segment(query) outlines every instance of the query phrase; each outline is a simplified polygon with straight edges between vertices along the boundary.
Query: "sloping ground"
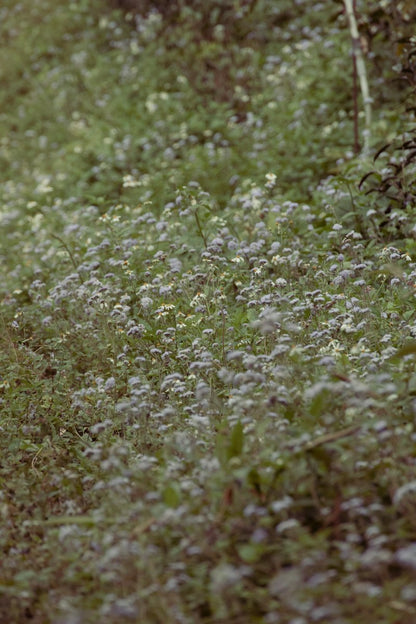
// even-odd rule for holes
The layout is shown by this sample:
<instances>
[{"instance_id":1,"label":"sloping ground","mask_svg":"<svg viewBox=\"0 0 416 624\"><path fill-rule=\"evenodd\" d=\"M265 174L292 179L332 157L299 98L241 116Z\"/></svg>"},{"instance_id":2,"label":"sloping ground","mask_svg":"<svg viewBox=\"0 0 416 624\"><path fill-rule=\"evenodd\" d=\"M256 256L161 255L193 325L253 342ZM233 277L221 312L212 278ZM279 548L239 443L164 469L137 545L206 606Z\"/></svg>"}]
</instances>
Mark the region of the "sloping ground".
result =
<instances>
[{"instance_id":1,"label":"sloping ground","mask_svg":"<svg viewBox=\"0 0 416 624\"><path fill-rule=\"evenodd\" d=\"M247 42L201 40L183 27L179 41L160 37L160 21L155 14L133 27L133 18L111 13L97 0L65 2L2 2L1 178L1 315L0 620L15 623L252 623L407 623L416 618L415 405L415 265L412 210L385 215L384 199L358 191L356 183L367 168L362 162L341 163L352 134L347 33L342 19L319 3L279 3L279 10L260 4ZM384 142L397 126L398 112L376 109L375 134ZM338 166L343 175L320 185L319 180Z\"/></svg>"}]
</instances>

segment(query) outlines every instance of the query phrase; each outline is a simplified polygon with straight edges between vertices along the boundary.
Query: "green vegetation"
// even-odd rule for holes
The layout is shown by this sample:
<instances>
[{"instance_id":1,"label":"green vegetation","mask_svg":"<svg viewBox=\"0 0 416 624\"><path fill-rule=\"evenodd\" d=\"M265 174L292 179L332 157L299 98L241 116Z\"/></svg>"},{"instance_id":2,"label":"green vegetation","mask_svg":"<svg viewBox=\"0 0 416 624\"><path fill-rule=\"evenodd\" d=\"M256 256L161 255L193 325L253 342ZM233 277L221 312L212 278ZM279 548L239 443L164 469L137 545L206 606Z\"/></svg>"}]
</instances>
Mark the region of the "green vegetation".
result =
<instances>
[{"instance_id":1,"label":"green vegetation","mask_svg":"<svg viewBox=\"0 0 416 624\"><path fill-rule=\"evenodd\" d=\"M123 624L306 624L310 622L402 624L416 620L416 327L415 140L413 116L414 43L407 37L413 9L410 2L358 3L359 26L370 48L366 55L373 110L372 153L368 159L354 155L354 108L350 36L342 2L318 3L311 0L264 2L207 2L148 3L94 0L3 0L0 12L0 174L1 178L0 233L0 451L0 620L12 624ZM358 98L360 126L364 108Z\"/></svg>"}]
</instances>

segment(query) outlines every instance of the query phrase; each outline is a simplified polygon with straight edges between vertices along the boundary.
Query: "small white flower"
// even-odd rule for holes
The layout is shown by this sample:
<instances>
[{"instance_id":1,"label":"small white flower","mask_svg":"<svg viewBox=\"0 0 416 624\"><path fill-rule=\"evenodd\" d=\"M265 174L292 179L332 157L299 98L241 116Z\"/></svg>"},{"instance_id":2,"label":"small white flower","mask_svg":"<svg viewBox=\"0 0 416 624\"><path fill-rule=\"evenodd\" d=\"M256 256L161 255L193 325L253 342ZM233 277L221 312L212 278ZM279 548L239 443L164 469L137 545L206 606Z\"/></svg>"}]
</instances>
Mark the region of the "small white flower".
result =
<instances>
[{"instance_id":1,"label":"small white flower","mask_svg":"<svg viewBox=\"0 0 416 624\"><path fill-rule=\"evenodd\" d=\"M237 255L237 256L231 259L231 263L232 262L236 264L243 263L244 261L244 260L241 256Z\"/></svg>"},{"instance_id":2,"label":"small white flower","mask_svg":"<svg viewBox=\"0 0 416 624\"><path fill-rule=\"evenodd\" d=\"M266 185L265 183L266 188L270 189L274 188L276 184L277 177L274 173L270 173L270 172L265 175L266 181Z\"/></svg>"},{"instance_id":3,"label":"small white flower","mask_svg":"<svg viewBox=\"0 0 416 624\"><path fill-rule=\"evenodd\" d=\"M133 177L133 176L129 174L124 176L123 177L123 188L134 188L140 186L140 182Z\"/></svg>"}]
</instances>

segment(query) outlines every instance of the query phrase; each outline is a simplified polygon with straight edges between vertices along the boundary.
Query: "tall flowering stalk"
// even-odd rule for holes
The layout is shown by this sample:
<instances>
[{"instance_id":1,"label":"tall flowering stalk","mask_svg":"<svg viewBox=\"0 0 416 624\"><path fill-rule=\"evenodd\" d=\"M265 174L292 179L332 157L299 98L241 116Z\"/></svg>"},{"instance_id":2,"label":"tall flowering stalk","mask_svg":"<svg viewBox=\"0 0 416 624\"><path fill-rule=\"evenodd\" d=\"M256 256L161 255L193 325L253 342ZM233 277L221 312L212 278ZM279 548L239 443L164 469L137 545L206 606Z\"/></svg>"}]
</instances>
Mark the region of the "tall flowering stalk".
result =
<instances>
[{"instance_id":1,"label":"tall flowering stalk","mask_svg":"<svg viewBox=\"0 0 416 624\"><path fill-rule=\"evenodd\" d=\"M372 109L371 105L372 101L370 95L366 69L365 63L358 30L355 12L355 0L344 0L345 9L348 19L352 43L352 48L354 68L354 77L358 76L364 106L365 120L365 129L363 133L363 152L368 153L370 146L371 127ZM354 117L356 151L358 151L358 112L356 88L354 83L354 108L355 112Z\"/></svg>"}]
</instances>

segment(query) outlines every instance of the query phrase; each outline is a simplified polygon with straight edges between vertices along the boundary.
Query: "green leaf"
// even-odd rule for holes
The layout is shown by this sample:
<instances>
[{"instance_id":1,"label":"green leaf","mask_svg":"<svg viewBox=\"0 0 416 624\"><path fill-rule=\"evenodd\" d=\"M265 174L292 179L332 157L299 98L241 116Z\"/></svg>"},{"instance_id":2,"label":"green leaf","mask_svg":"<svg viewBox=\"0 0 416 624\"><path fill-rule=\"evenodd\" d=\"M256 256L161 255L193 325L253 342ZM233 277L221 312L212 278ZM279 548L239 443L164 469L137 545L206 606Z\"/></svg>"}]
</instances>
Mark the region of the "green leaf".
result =
<instances>
[{"instance_id":1,"label":"green leaf","mask_svg":"<svg viewBox=\"0 0 416 624\"><path fill-rule=\"evenodd\" d=\"M391 356L390 360L393 361L400 359L408 355L412 355L416 354L416 341L411 341L400 349L392 356Z\"/></svg>"},{"instance_id":2,"label":"green leaf","mask_svg":"<svg viewBox=\"0 0 416 624\"><path fill-rule=\"evenodd\" d=\"M163 494L163 498L164 502L168 507L175 508L179 506L181 499L181 495L179 487L175 484L170 484L164 489Z\"/></svg>"},{"instance_id":3,"label":"green leaf","mask_svg":"<svg viewBox=\"0 0 416 624\"><path fill-rule=\"evenodd\" d=\"M218 433L216 441L216 455L221 465L224 466L227 464L228 458L228 450L225 437L223 433Z\"/></svg>"},{"instance_id":4,"label":"green leaf","mask_svg":"<svg viewBox=\"0 0 416 624\"><path fill-rule=\"evenodd\" d=\"M407 383L407 387L409 394L415 395L416 393L416 374L414 374L410 376Z\"/></svg>"},{"instance_id":5,"label":"green leaf","mask_svg":"<svg viewBox=\"0 0 416 624\"><path fill-rule=\"evenodd\" d=\"M256 492L261 493L262 487L262 482L261 477L257 469L253 467L249 470L249 471L247 475L247 481L250 486L256 490Z\"/></svg>"},{"instance_id":6,"label":"green leaf","mask_svg":"<svg viewBox=\"0 0 416 624\"><path fill-rule=\"evenodd\" d=\"M396 263L391 262L384 264L381 268L381 272L387 275L392 275L400 279L404 277L404 272L402 268Z\"/></svg>"},{"instance_id":7,"label":"green leaf","mask_svg":"<svg viewBox=\"0 0 416 624\"><path fill-rule=\"evenodd\" d=\"M242 423L239 420L234 426L231 433L230 442L228 449L228 459L239 456L242 454L244 442L244 432Z\"/></svg>"},{"instance_id":8,"label":"green leaf","mask_svg":"<svg viewBox=\"0 0 416 624\"><path fill-rule=\"evenodd\" d=\"M258 562L261 558L264 552L265 548L264 544L249 543L238 546L237 550L240 557L244 562L250 564Z\"/></svg>"},{"instance_id":9,"label":"green leaf","mask_svg":"<svg viewBox=\"0 0 416 624\"><path fill-rule=\"evenodd\" d=\"M324 411L330 401L331 396L328 387L325 386L318 391L315 395L311 401L309 406L309 410L312 416L317 417L321 415Z\"/></svg>"}]
</instances>

